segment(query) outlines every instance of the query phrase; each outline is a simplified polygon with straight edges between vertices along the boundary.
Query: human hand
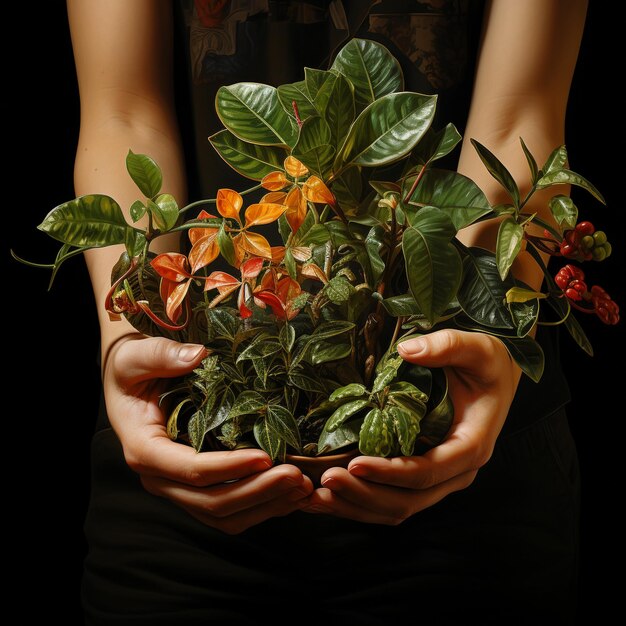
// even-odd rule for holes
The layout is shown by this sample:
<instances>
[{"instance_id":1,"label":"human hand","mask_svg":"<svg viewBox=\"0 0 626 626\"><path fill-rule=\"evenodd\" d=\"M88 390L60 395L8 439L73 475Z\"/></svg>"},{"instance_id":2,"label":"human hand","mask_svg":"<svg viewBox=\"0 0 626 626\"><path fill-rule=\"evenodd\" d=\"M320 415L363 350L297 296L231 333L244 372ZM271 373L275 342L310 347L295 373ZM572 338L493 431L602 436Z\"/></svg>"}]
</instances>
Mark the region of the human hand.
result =
<instances>
[{"instance_id":1,"label":"human hand","mask_svg":"<svg viewBox=\"0 0 626 626\"><path fill-rule=\"evenodd\" d=\"M500 340L489 335L455 330L443 330L399 344L398 353L408 361L430 367L443 367L448 375L449 391L455 410L454 422L445 441L422 456L387 458L360 456L352 460L347 469L335 468L326 471L321 480L322 485L302 507L304 511L331 514L364 522L396 525L418 512L433 505L451 493L468 487L473 481L479 469L489 460L515 394L520 372Z\"/></svg>"},{"instance_id":2,"label":"human hand","mask_svg":"<svg viewBox=\"0 0 626 626\"><path fill-rule=\"evenodd\" d=\"M106 404L110 422L122 444L126 463L139 474L145 489L154 495L167 498L205 524L231 534L236 534L271 517L285 515L301 507L298 502L313 492L313 484L295 466L286 464L273 467L269 456L261 450L249 449L197 453L191 447L171 441L166 432L166 420L159 406L159 396L165 389L166 378L178 377L196 368L207 353L201 345L182 344L163 338L146 338L137 334L122 337L109 349L103 375Z\"/></svg>"}]
</instances>

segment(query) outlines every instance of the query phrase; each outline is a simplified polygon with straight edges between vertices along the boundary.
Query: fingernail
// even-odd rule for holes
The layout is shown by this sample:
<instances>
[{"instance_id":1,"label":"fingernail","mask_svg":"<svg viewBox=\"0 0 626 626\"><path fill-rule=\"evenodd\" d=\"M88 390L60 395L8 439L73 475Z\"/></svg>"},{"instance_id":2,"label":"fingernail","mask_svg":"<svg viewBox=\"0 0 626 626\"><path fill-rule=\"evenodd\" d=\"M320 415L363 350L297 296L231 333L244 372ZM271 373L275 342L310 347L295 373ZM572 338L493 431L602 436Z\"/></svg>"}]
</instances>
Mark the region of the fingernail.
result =
<instances>
[{"instance_id":1,"label":"fingernail","mask_svg":"<svg viewBox=\"0 0 626 626\"><path fill-rule=\"evenodd\" d=\"M321 485L326 488L330 489L333 491L339 491L341 488L340 483L335 479L332 477L328 477L330 478L322 478Z\"/></svg>"},{"instance_id":2,"label":"fingernail","mask_svg":"<svg viewBox=\"0 0 626 626\"><path fill-rule=\"evenodd\" d=\"M327 507L320 505L312 505L304 507L301 510L305 512L311 513L326 514L330 513L330 511Z\"/></svg>"},{"instance_id":3,"label":"fingernail","mask_svg":"<svg viewBox=\"0 0 626 626\"><path fill-rule=\"evenodd\" d=\"M262 472L267 470L271 468L272 466L272 462L267 460L263 459L255 462L254 463L251 468L253 472Z\"/></svg>"},{"instance_id":4,"label":"fingernail","mask_svg":"<svg viewBox=\"0 0 626 626\"><path fill-rule=\"evenodd\" d=\"M200 345L194 344L183 344L179 349L178 355L178 359L183 362L191 362L195 360L203 353L207 352L205 347Z\"/></svg>"},{"instance_id":5,"label":"fingernail","mask_svg":"<svg viewBox=\"0 0 626 626\"><path fill-rule=\"evenodd\" d=\"M348 472L349 470L350 474L358 477L364 477L368 475L368 469L362 465L354 464L356 465L350 465L348 468Z\"/></svg>"},{"instance_id":6,"label":"fingernail","mask_svg":"<svg viewBox=\"0 0 626 626\"><path fill-rule=\"evenodd\" d=\"M422 352L426 349L426 341L421 338L415 338L403 342L397 345L399 349L406 354L416 355Z\"/></svg>"}]
</instances>

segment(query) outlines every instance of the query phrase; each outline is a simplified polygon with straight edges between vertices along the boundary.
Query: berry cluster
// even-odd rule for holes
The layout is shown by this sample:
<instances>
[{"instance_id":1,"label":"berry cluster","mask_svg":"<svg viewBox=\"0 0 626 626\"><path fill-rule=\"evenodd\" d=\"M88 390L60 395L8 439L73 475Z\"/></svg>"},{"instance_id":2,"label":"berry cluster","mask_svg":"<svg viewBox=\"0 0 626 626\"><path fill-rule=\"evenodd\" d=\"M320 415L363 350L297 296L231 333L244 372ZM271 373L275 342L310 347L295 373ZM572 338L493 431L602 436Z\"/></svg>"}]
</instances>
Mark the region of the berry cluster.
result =
<instances>
[{"instance_id":1,"label":"berry cluster","mask_svg":"<svg viewBox=\"0 0 626 626\"><path fill-rule=\"evenodd\" d=\"M612 249L603 230L596 231L594 225L588 221L584 221L577 224L574 229L565 230L563 239L560 245L560 252L563 257L570 259L581 261L586 261L590 260L601 261L610 256Z\"/></svg>"},{"instance_id":2,"label":"berry cluster","mask_svg":"<svg viewBox=\"0 0 626 626\"><path fill-rule=\"evenodd\" d=\"M589 290L586 285L584 272L578 267L568 264L559 270L555 277L555 282L563 291L565 295L576 309L588 313L594 313L606 324L613 325L619 323L619 307L602 287L595 285Z\"/></svg>"}]
</instances>

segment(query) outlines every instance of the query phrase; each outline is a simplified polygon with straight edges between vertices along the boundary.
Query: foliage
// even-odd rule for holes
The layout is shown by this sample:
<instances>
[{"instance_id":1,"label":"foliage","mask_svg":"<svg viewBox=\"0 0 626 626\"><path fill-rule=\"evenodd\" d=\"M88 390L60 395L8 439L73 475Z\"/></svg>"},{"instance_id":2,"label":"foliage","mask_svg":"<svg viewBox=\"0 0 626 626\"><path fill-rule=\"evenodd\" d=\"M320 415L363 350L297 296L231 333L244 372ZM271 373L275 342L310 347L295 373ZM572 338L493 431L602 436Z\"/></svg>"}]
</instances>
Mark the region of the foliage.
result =
<instances>
[{"instance_id":1,"label":"foliage","mask_svg":"<svg viewBox=\"0 0 626 626\"><path fill-rule=\"evenodd\" d=\"M477 185L462 174L435 167L461 140L453 124L437 131L432 128L437 97L404 91L402 71L390 52L378 43L354 38L339 53L329 71L306 68L302 81L277 87L245 82L219 88L215 106L225 128L209 139L224 162L257 184L243 192L220 188L215 199L199 201L182 208L162 188L161 170L149 156L128 152L127 170L144 197L130 206L131 225L114 199L101 195L84 196L58 206L44 220L39 228L64 244L52 266L54 273L66 259L88 248L122 244L126 249L115 269L106 307L113 318L123 315L143 333L205 343L210 352L200 367L167 394L175 397L167 427L171 438L188 441L196 450L260 446L277 460L292 452L318 456L357 444L363 454L386 456L419 454L444 439L454 416L444 371L408 365L396 353L397 342L447 326L497 335L524 372L536 382L543 371L543 352L529 334L539 319L539 306L547 303L585 351L590 345L570 309L595 310L595 299L571 300L573 274L567 274L563 289L551 278L539 253L558 255L565 237L576 227L577 209L569 198L556 194L550 203L555 225L547 224L525 209L535 191L566 183L580 186L602 201L601 195L586 179L568 169L565 147L558 147L541 168L522 141L533 185L525 196L503 163L481 143L471 141L490 174L502 185L510 201L493 208ZM500 223L495 252L463 246L456 234L467 225L499 217ZM527 249L546 275L546 292L536 292L511 275L514 260ZM151 253L154 239L171 232L187 233L189 252ZM273 225L281 240L273 242L266 225ZM595 238L608 257L606 238ZM606 309L607 296L595 295Z\"/></svg>"}]
</instances>

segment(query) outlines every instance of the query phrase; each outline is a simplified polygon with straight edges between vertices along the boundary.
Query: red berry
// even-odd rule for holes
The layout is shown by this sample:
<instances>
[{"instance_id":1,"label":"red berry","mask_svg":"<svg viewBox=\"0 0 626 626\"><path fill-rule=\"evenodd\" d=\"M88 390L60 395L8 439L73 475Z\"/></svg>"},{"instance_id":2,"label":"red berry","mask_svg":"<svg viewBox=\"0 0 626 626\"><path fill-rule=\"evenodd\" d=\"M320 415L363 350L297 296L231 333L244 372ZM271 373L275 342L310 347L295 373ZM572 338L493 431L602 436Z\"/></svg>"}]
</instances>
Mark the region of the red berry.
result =
<instances>
[{"instance_id":1,"label":"red berry","mask_svg":"<svg viewBox=\"0 0 626 626\"><path fill-rule=\"evenodd\" d=\"M581 294L576 290L575 289L570 287L565 290L566 295L570 300L577 301L581 300L582 298Z\"/></svg>"},{"instance_id":2,"label":"red berry","mask_svg":"<svg viewBox=\"0 0 626 626\"><path fill-rule=\"evenodd\" d=\"M595 232L595 228L592 223L587 221L584 221L579 223L575 226L575 230L583 235L591 235Z\"/></svg>"}]
</instances>

